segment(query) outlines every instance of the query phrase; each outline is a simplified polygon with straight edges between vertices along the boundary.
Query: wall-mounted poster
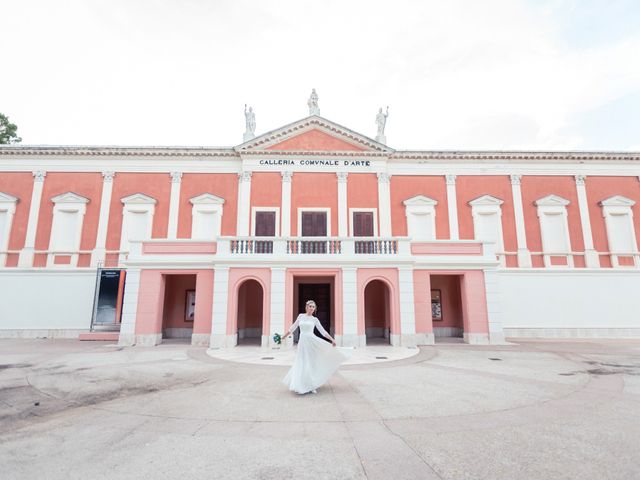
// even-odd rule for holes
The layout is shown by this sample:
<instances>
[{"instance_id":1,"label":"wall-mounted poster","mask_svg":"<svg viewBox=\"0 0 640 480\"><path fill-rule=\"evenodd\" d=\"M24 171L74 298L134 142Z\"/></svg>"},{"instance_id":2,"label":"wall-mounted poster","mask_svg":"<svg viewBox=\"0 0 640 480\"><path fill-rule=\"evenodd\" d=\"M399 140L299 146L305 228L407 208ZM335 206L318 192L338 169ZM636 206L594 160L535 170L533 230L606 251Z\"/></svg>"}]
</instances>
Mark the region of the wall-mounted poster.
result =
<instances>
[{"instance_id":1,"label":"wall-mounted poster","mask_svg":"<svg viewBox=\"0 0 640 480\"><path fill-rule=\"evenodd\" d=\"M185 321L190 322L194 322L195 310L195 290L186 290L185 313Z\"/></svg>"},{"instance_id":2,"label":"wall-mounted poster","mask_svg":"<svg viewBox=\"0 0 640 480\"><path fill-rule=\"evenodd\" d=\"M443 321L442 310L441 290L439 289L431 290L431 298L432 320L435 321Z\"/></svg>"}]
</instances>

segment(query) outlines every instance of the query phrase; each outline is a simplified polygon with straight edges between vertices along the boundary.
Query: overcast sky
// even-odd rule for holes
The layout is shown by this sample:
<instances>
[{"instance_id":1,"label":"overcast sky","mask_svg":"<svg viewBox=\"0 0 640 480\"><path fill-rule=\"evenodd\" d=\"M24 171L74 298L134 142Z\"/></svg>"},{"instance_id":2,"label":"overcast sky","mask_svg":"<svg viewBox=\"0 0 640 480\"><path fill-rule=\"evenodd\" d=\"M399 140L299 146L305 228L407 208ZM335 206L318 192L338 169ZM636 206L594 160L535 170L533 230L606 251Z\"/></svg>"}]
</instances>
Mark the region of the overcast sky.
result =
<instances>
[{"instance_id":1,"label":"overcast sky","mask_svg":"<svg viewBox=\"0 0 640 480\"><path fill-rule=\"evenodd\" d=\"M233 146L242 142L245 102L255 108L258 135L309 115L306 102L313 86L318 90L321 116L374 138L377 108L389 105L390 112L385 131L388 145L396 149L429 149L640 150L640 0L417 0L316 1L174 0L74 0L68 1L0 0L2 47L0 67L0 110L16 123L24 144L177 145Z\"/></svg>"}]
</instances>

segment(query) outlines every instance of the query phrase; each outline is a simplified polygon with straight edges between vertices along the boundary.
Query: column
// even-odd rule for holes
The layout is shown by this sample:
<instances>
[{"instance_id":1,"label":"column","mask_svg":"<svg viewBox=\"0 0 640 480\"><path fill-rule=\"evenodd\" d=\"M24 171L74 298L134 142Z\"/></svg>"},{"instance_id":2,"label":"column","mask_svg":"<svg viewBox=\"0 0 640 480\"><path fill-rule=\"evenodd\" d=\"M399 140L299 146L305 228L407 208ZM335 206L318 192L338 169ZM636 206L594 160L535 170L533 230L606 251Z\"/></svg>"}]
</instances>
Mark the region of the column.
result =
<instances>
[{"instance_id":1,"label":"column","mask_svg":"<svg viewBox=\"0 0 640 480\"><path fill-rule=\"evenodd\" d=\"M99 265L104 265L106 253L106 244L108 224L109 219L113 185L113 179L116 173L112 171L102 171L103 183L98 224L95 248L92 253L90 266L95 267Z\"/></svg>"},{"instance_id":2,"label":"column","mask_svg":"<svg viewBox=\"0 0 640 480\"><path fill-rule=\"evenodd\" d=\"M415 310L414 297L413 268L409 267L399 267L399 289L400 323L400 338L394 341L393 334L391 340L393 346L416 346Z\"/></svg>"},{"instance_id":3,"label":"column","mask_svg":"<svg viewBox=\"0 0 640 480\"><path fill-rule=\"evenodd\" d=\"M228 292L229 266L215 266L214 270L213 293L212 318L212 326L210 340L210 348L220 348L230 346L228 342L227 331Z\"/></svg>"},{"instance_id":4,"label":"column","mask_svg":"<svg viewBox=\"0 0 640 480\"><path fill-rule=\"evenodd\" d=\"M291 235L291 189L293 172L289 171L281 171L282 181L281 208L281 236L286 237Z\"/></svg>"},{"instance_id":5,"label":"column","mask_svg":"<svg viewBox=\"0 0 640 480\"><path fill-rule=\"evenodd\" d=\"M500 298L500 292L499 275L497 269L488 269L484 271L485 292L488 318L489 344L506 344L505 339L502 321L502 312Z\"/></svg>"},{"instance_id":6,"label":"column","mask_svg":"<svg viewBox=\"0 0 640 480\"><path fill-rule=\"evenodd\" d=\"M391 220L390 184L391 175L385 172L377 172L378 184L378 207L380 226L380 237L392 237Z\"/></svg>"},{"instance_id":7,"label":"column","mask_svg":"<svg viewBox=\"0 0 640 480\"><path fill-rule=\"evenodd\" d=\"M19 255L18 264L19 267L32 267L34 258L35 242L43 185L46 175L46 171L33 171L34 182L30 206L25 242L24 246Z\"/></svg>"},{"instance_id":8,"label":"column","mask_svg":"<svg viewBox=\"0 0 640 480\"><path fill-rule=\"evenodd\" d=\"M180 193L182 172L170 172L171 182L171 186L169 208L168 231L167 239L176 239L177 235Z\"/></svg>"},{"instance_id":9,"label":"column","mask_svg":"<svg viewBox=\"0 0 640 480\"><path fill-rule=\"evenodd\" d=\"M237 217L236 236L249 236L250 232L249 228L250 218L250 206L251 184L251 180L252 172L248 171L244 171L238 174L239 181L238 196Z\"/></svg>"},{"instance_id":10,"label":"column","mask_svg":"<svg viewBox=\"0 0 640 480\"><path fill-rule=\"evenodd\" d=\"M284 267L273 267L271 270L271 295L270 302L271 316L270 320L269 335L268 339L263 339L263 345L270 345L274 347L273 336L276 332L283 336L285 332L285 300L286 296L285 279L286 271ZM292 340L290 336L287 343L292 346Z\"/></svg>"},{"instance_id":11,"label":"column","mask_svg":"<svg viewBox=\"0 0 640 480\"><path fill-rule=\"evenodd\" d=\"M128 268L126 276L126 286L124 293L119 339L118 344L121 346L131 346L135 344L135 333L136 319L141 271L137 268Z\"/></svg>"},{"instance_id":12,"label":"column","mask_svg":"<svg viewBox=\"0 0 640 480\"><path fill-rule=\"evenodd\" d=\"M358 335L358 314L357 309L358 305L357 290L357 269L354 267L342 267L342 289L343 307L343 332L340 344L343 346L364 347L366 344L366 335Z\"/></svg>"},{"instance_id":13,"label":"column","mask_svg":"<svg viewBox=\"0 0 640 480\"><path fill-rule=\"evenodd\" d=\"M575 178L580 216L585 253L585 264L587 268L599 268L600 266L599 257L594 248L593 241L586 190L585 181L586 177L583 175L576 175Z\"/></svg>"},{"instance_id":14,"label":"column","mask_svg":"<svg viewBox=\"0 0 640 480\"><path fill-rule=\"evenodd\" d=\"M338 172L336 173L338 180L338 237L348 237L348 217L347 194L347 182L348 172Z\"/></svg>"},{"instance_id":15,"label":"column","mask_svg":"<svg viewBox=\"0 0 640 480\"><path fill-rule=\"evenodd\" d=\"M529 268L532 266L530 253L527 247L526 238L526 232L522 200L521 187L521 175L510 175L514 208L514 212L516 228L516 234L518 253L517 251L518 266L524 268Z\"/></svg>"},{"instance_id":16,"label":"column","mask_svg":"<svg viewBox=\"0 0 640 480\"><path fill-rule=\"evenodd\" d=\"M448 209L450 237L451 240L459 240L459 227L457 207L456 186L456 175L445 175L446 181L447 203Z\"/></svg>"}]
</instances>

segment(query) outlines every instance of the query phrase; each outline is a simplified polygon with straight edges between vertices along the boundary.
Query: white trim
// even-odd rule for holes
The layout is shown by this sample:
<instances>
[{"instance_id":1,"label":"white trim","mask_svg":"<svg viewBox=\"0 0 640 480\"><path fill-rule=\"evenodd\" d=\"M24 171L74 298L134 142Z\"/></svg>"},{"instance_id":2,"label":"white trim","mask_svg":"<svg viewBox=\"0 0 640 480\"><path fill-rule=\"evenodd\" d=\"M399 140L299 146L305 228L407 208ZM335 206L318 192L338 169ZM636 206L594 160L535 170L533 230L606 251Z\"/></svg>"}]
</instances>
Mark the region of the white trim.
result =
<instances>
[{"instance_id":1,"label":"white trim","mask_svg":"<svg viewBox=\"0 0 640 480\"><path fill-rule=\"evenodd\" d=\"M348 231L350 237L354 237L354 226L353 213L358 212L373 212L373 237L379 237L378 231L378 227L377 208L349 208L349 227Z\"/></svg>"},{"instance_id":2,"label":"white trim","mask_svg":"<svg viewBox=\"0 0 640 480\"><path fill-rule=\"evenodd\" d=\"M617 216L623 216L627 219L626 223L627 233L631 238L634 250L631 252L618 252L633 254L634 266L639 266L638 251L638 246L635 231L632 206L637 202L620 195L615 195L599 202L599 204L602 208L602 215L605 221L607 239L612 265L615 268L621 268L617 252L613 252L612 244L613 244L613 236L612 217Z\"/></svg>"},{"instance_id":3,"label":"white trim","mask_svg":"<svg viewBox=\"0 0 640 480\"><path fill-rule=\"evenodd\" d=\"M498 229L495 247L495 250L500 252L504 251L504 236L502 220L502 213L501 206L505 201L490 195L483 195L467 203L472 207L472 213L474 233L474 239L480 240L477 235L479 223L480 219L485 216L497 215L498 225ZM506 260L505 255L499 255L501 265L506 266Z\"/></svg>"},{"instance_id":4,"label":"white trim","mask_svg":"<svg viewBox=\"0 0 640 480\"><path fill-rule=\"evenodd\" d=\"M4 229L0 233L0 252L6 252L8 248L11 230L18 200L18 198L0 191L0 214L6 213L6 220ZM0 253L0 267L5 266L7 255L6 253Z\"/></svg>"},{"instance_id":5,"label":"white trim","mask_svg":"<svg viewBox=\"0 0 640 480\"><path fill-rule=\"evenodd\" d=\"M437 201L423 195L418 195L403 201L405 208L405 215L407 219L407 235L416 241L427 241L436 239L436 222L435 218L436 214L435 207L438 203ZM424 238L416 237L415 232L412 232L411 217L420 216L423 215L429 215L431 224L432 238Z\"/></svg>"},{"instance_id":6,"label":"white trim","mask_svg":"<svg viewBox=\"0 0 640 480\"><path fill-rule=\"evenodd\" d=\"M27 226L24 245L19 255L18 267L32 267L34 258L35 240L39 217L44 180L46 176L46 171L33 171L34 180Z\"/></svg>"},{"instance_id":7,"label":"white trim","mask_svg":"<svg viewBox=\"0 0 640 480\"><path fill-rule=\"evenodd\" d=\"M457 206L456 179L456 175L448 174L445 177L446 184L447 206L449 221L449 238L452 240L459 240L459 218Z\"/></svg>"},{"instance_id":8,"label":"white trim","mask_svg":"<svg viewBox=\"0 0 640 480\"><path fill-rule=\"evenodd\" d=\"M302 212L326 212L327 230L326 237L331 237L331 208L327 207L298 207L297 212L297 229L296 236L302 237L301 230L302 232ZM310 237L313 238L325 238L323 237Z\"/></svg>"},{"instance_id":9,"label":"white trim","mask_svg":"<svg viewBox=\"0 0 640 480\"><path fill-rule=\"evenodd\" d=\"M108 171L102 172L103 180L98 223L95 246L91 256L90 266L94 267L105 261L106 253L106 242L112 195L113 187L114 172Z\"/></svg>"},{"instance_id":10,"label":"white trim","mask_svg":"<svg viewBox=\"0 0 640 480\"><path fill-rule=\"evenodd\" d=\"M49 243L47 259L47 267L64 267L68 268L77 266L79 253L70 253L71 259L68 264L54 264L56 251L67 252L78 252L80 248L84 219L86 212L86 205L90 200L72 192L67 192L56 196L51 199L54 204L53 211L51 229L49 239ZM75 232L73 232L73 246L68 250L65 249L59 250L56 245L61 234L66 233L59 230L62 228L59 223L60 213L67 213L74 214L76 218Z\"/></svg>"},{"instance_id":11,"label":"white trim","mask_svg":"<svg viewBox=\"0 0 640 480\"><path fill-rule=\"evenodd\" d=\"M600 267L599 257L594 248L593 239L585 181L586 177L583 175L575 175L575 181L579 210L585 255L585 266L588 268L596 268Z\"/></svg>"},{"instance_id":12,"label":"white trim","mask_svg":"<svg viewBox=\"0 0 640 480\"><path fill-rule=\"evenodd\" d=\"M560 256L565 256L567 259L567 266L572 267L574 266L573 258L571 254L571 246L570 233L568 223L568 215L566 207L570 202L564 198L551 194L533 202L537 209L537 214L539 221L543 251L551 254L544 253L543 258L545 267L550 268L562 267L564 265L552 265L551 257ZM547 229L545 220L556 215L562 216L563 224L562 234L563 234L564 251L560 252L553 252L549 247L549 240L547 236L546 229Z\"/></svg>"},{"instance_id":13,"label":"white trim","mask_svg":"<svg viewBox=\"0 0 640 480\"><path fill-rule=\"evenodd\" d=\"M120 240L120 252L128 252L130 247L128 236L128 224L131 214L143 214L147 215L147 231L144 239L152 239L153 219L155 211L155 204L158 202L153 198L141 193L137 193L120 199L123 204L122 221ZM125 254L121 253L119 257L119 262L122 263L125 259Z\"/></svg>"},{"instance_id":14,"label":"white trim","mask_svg":"<svg viewBox=\"0 0 640 480\"><path fill-rule=\"evenodd\" d=\"M214 235L216 238L221 235L221 227L223 212L223 207L225 200L221 197L208 193L204 193L192 198L189 201L192 205L191 213L192 217L190 238L196 240L214 240L209 238L200 239L195 237L196 219L198 213L209 213L216 214L216 222Z\"/></svg>"},{"instance_id":15,"label":"white trim","mask_svg":"<svg viewBox=\"0 0 640 480\"><path fill-rule=\"evenodd\" d=\"M251 236L256 236L255 230L256 228L256 212L261 212L265 211L268 212L275 211L275 237L280 237L280 207L274 207L251 207Z\"/></svg>"},{"instance_id":16,"label":"white trim","mask_svg":"<svg viewBox=\"0 0 640 480\"><path fill-rule=\"evenodd\" d=\"M177 237L178 222L180 202L180 196L182 173L180 172L170 172L171 186L169 203L168 226L167 238L172 239L176 239Z\"/></svg>"}]
</instances>

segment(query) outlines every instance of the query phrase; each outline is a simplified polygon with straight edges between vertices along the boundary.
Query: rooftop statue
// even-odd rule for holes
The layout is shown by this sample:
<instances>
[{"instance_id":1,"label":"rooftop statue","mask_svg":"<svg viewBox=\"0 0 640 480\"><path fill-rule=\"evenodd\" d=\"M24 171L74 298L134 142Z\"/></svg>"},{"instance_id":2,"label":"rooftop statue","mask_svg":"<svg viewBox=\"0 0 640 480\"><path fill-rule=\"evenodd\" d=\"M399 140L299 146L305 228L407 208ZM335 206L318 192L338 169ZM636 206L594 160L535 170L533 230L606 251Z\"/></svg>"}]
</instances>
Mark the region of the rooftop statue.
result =
<instances>
[{"instance_id":1,"label":"rooftop statue","mask_svg":"<svg viewBox=\"0 0 640 480\"><path fill-rule=\"evenodd\" d=\"M245 108L244 112L245 116L246 130L244 134L243 139L245 141L255 138L255 129L256 125L255 118L255 114L251 106L247 109L247 105L245 103Z\"/></svg>"},{"instance_id":2,"label":"rooftop statue","mask_svg":"<svg viewBox=\"0 0 640 480\"><path fill-rule=\"evenodd\" d=\"M318 98L319 98L316 92L315 88L313 88L310 97L307 102L309 109L309 115L320 115L320 110L318 104Z\"/></svg>"}]
</instances>

